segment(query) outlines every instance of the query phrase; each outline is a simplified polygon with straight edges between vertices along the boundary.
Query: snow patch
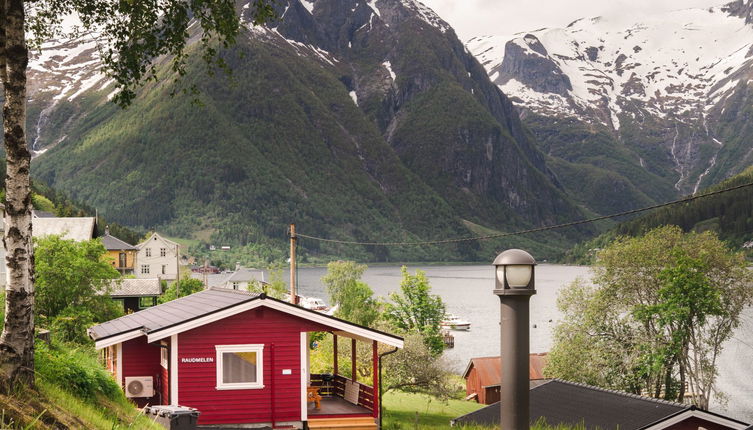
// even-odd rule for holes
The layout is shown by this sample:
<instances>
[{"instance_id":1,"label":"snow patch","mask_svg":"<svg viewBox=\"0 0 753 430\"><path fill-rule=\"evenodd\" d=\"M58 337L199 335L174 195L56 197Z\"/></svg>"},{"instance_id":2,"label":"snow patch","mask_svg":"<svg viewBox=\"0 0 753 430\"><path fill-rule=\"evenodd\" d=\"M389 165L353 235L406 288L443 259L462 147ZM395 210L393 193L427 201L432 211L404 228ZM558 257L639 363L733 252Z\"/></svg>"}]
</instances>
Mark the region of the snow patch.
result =
<instances>
[{"instance_id":1,"label":"snow patch","mask_svg":"<svg viewBox=\"0 0 753 430\"><path fill-rule=\"evenodd\" d=\"M313 15L314 6L314 2L310 0L300 0L302 5L304 6L309 13Z\"/></svg>"},{"instance_id":2,"label":"snow patch","mask_svg":"<svg viewBox=\"0 0 753 430\"><path fill-rule=\"evenodd\" d=\"M396 77L396 75L392 69L390 61L386 61L381 64L387 69L387 70L393 82L395 81Z\"/></svg>"},{"instance_id":3,"label":"snow patch","mask_svg":"<svg viewBox=\"0 0 753 430\"><path fill-rule=\"evenodd\" d=\"M358 106L358 100L357 95L355 91L350 91L349 94L354 103Z\"/></svg>"}]
</instances>

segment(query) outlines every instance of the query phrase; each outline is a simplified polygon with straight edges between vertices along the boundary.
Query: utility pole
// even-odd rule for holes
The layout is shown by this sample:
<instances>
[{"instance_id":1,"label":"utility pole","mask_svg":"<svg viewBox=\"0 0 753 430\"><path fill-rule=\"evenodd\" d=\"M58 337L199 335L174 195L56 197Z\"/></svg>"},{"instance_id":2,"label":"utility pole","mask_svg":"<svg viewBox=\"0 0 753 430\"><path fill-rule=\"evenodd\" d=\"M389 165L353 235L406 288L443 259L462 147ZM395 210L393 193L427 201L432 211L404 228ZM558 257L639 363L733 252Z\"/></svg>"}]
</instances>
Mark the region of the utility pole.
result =
<instances>
[{"instance_id":1,"label":"utility pole","mask_svg":"<svg viewBox=\"0 0 753 430\"><path fill-rule=\"evenodd\" d=\"M203 280L204 288L207 289L208 289L208 269L209 263L208 259L205 259L204 264L203 276Z\"/></svg>"},{"instance_id":2,"label":"utility pole","mask_svg":"<svg viewBox=\"0 0 753 430\"><path fill-rule=\"evenodd\" d=\"M176 298L180 297L180 274L179 253L179 246L177 243L175 247L176 255Z\"/></svg>"},{"instance_id":3,"label":"utility pole","mask_svg":"<svg viewBox=\"0 0 753 430\"><path fill-rule=\"evenodd\" d=\"M295 224L290 224L290 302L297 305L296 271L296 244L297 238L295 230Z\"/></svg>"}]
</instances>

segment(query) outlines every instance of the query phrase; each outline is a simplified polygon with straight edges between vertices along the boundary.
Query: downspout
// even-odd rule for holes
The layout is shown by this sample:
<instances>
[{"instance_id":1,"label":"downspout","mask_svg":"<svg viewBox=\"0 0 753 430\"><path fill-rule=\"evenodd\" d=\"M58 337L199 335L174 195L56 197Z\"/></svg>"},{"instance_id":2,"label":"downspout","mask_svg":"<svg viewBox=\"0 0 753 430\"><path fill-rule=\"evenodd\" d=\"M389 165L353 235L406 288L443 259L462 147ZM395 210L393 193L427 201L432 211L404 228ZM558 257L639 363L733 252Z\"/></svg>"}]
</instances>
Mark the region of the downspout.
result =
<instances>
[{"instance_id":1,"label":"downspout","mask_svg":"<svg viewBox=\"0 0 753 430\"><path fill-rule=\"evenodd\" d=\"M379 424L378 428L381 430L382 428L382 419L383 403L382 396L383 388L382 390L383 385L382 368L382 358L396 352L400 349L396 347L394 350L388 351L379 355L378 365L379 379L379 390L378 394L379 398L379 419L378 417Z\"/></svg>"}]
</instances>

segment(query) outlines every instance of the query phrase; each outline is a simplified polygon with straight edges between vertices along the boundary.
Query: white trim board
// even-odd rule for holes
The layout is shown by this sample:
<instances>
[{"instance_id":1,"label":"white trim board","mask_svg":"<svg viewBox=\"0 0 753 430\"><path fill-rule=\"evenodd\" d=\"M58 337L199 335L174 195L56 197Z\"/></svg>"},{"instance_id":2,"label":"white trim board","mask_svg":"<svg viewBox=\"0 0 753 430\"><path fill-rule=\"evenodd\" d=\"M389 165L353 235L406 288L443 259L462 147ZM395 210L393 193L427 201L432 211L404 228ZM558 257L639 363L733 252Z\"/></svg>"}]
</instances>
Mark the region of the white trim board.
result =
<instances>
[{"instance_id":1,"label":"white trim board","mask_svg":"<svg viewBox=\"0 0 753 430\"><path fill-rule=\"evenodd\" d=\"M178 371L178 350L179 346L178 341L178 335L176 334L171 336L170 341L170 357L169 390L170 404L175 406L179 405L178 400L178 390L179 386Z\"/></svg>"},{"instance_id":2,"label":"white trim board","mask_svg":"<svg viewBox=\"0 0 753 430\"><path fill-rule=\"evenodd\" d=\"M122 359L123 361L122 352L122 343L115 344L116 354L116 378L119 386L122 387L124 386L123 381L123 376L122 365L123 367Z\"/></svg>"},{"instance_id":3,"label":"white trim board","mask_svg":"<svg viewBox=\"0 0 753 430\"><path fill-rule=\"evenodd\" d=\"M99 341L95 341L95 349L98 350L114 345L122 343L132 339L134 339L144 335L142 328L137 328L115 336L109 337Z\"/></svg>"},{"instance_id":4,"label":"white trim board","mask_svg":"<svg viewBox=\"0 0 753 430\"><path fill-rule=\"evenodd\" d=\"M367 328L361 327L301 308L273 300L263 299L256 299L239 305L164 329L148 334L148 342L151 343L175 334L189 330L262 306L295 316L349 333L351 338L355 337L362 340L377 341L394 347L403 348L404 343L402 339L397 339L391 336L376 332Z\"/></svg>"},{"instance_id":5,"label":"white trim board","mask_svg":"<svg viewBox=\"0 0 753 430\"><path fill-rule=\"evenodd\" d=\"M643 430L659 430L667 428L684 420L693 417L698 418L737 430L743 430L749 427L748 425L704 411L695 409L689 409L667 419L653 425L643 428Z\"/></svg>"},{"instance_id":6,"label":"white trim board","mask_svg":"<svg viewBox=\"0 0 753 430\"><path fill-rule=\"evenodd\" d=\"M300 366L301 376L300 380L301 386L301 421L305 422L308 420L307 411L307 399L308 375L309 370L307 365L308 361L308 332L300 332Z\"/></svg>"}]
</instances>

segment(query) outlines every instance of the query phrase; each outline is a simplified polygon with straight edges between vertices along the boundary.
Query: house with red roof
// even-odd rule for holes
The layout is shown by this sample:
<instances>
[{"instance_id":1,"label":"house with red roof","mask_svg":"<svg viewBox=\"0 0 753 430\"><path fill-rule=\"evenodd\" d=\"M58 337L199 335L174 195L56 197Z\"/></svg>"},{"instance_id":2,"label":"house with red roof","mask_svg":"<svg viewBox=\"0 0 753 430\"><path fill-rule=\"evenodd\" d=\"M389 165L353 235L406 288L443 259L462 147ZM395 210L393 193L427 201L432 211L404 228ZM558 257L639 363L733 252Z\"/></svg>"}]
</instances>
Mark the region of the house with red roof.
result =
<instances>
[{"instance_id":1,"label":"house with red roof","mask_svg":"<svg viewBox=\"0 0 753 430\"><path fill-rule=\"evenodd\" d=\"M470 360L463 373L463 377L466 382L466 400L474 400L479 403L488 405L500 401L501 361L500 356L494 356L492 357L477 357ZM543 370L546 364L547 353L534 353L529 355L529 377L532 381L544 379Z\"/></svg>"},{"instance_id":2,"label":"house with red roof","mask_svg":"<svg viewBox=\"0 0 753 430\"><path fill-rule=\"evenodd\" d=\"M194 408L200 412L198 425L234 425L239 427L282 426L317 428L374 429L379 415L379 344L394 348L403 348L403 338L358 325L259 294L222 288L211 288L206 290L91 327L89 333L97 349L102 351L108 368L125 391L139 405L179 405ZM370 345L374 376L372 386L357 381L357 374L339 375L336 358L334 375L311 374L309 363L310 337L313 332L332 333L336 351L338 341L365 342ZM354 352L350 368L356 369Z\"/></svg>"}]
</instances>

